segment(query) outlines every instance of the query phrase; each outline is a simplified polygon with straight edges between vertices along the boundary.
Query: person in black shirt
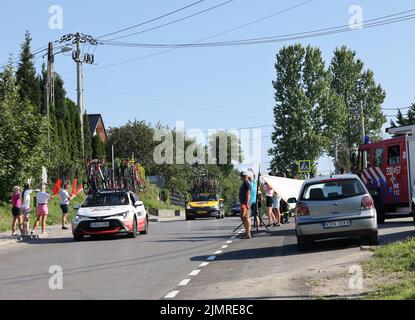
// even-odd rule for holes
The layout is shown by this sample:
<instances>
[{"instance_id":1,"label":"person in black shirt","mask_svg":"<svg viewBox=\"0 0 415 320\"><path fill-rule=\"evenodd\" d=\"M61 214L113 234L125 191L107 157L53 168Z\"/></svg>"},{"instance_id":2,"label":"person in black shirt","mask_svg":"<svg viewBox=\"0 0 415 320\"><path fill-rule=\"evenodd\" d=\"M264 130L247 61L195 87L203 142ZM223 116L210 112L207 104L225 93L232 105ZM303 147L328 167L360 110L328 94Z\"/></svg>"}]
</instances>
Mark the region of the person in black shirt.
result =
<instances>
[{"instance_id":1,"label":"person in black shirt","mask_svg":"<svg viewBox=\"0 0 415 320\"><path fill-rule=\"evenodd\" d=\"M250 212L251 202L251 185L248 180L248 174L245 172L241 172L240 177L242 182L239 193L239 198L241 206L241 217L243 224L245 228L245 234L244 239L250 239L252 238L251 233Z\"/></svg>"}]
</instances>

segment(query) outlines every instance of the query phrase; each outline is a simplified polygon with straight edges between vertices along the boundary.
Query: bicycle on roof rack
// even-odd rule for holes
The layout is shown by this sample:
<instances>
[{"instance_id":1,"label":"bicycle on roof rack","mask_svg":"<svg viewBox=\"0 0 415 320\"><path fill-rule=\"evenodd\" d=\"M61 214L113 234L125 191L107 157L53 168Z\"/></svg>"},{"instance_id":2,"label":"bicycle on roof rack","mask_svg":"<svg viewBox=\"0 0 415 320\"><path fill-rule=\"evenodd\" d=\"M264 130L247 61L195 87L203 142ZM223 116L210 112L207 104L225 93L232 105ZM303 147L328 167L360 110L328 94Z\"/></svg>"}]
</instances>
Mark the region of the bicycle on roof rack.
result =
<instances>
[{"instance_id":1,"label":"bicycle on roof rack","mask_svg":"<svg viewBox=\"0 0 415 320\"><path fill-rule=\"evenodd\" d=\"M91 194L89 193L110 190L125 190L139 192L143 188L145 176L145 172L143 167L139 163L125 158L119 165L114 165L114 169L106 167L106 165L100 160L85 160L86 179L84 182L84 190L86 194Z\"/></svg>"}]
</instances>

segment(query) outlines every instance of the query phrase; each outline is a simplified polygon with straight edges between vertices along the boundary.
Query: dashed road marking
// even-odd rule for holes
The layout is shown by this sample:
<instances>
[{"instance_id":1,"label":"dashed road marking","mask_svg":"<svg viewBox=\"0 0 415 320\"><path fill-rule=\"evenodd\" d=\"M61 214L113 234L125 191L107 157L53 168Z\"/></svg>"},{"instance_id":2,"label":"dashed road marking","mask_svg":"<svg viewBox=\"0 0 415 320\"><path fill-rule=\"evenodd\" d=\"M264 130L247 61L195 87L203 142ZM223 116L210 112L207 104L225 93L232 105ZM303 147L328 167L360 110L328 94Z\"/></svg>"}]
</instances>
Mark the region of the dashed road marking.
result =
<instances>
[{"instance_id":1,"label":"dashed road marking","mask_svg":"<svg viewBox=\"0 0 415 320\"><path fill-rule=\"evenodd\" d=\"M225 243L227 244L232 244L233 242L234 241L230 240Z\"/></svg>"},{"instance_id":2,"label":"dashed road marking","mask_svg":"<svg viewBox=\"0 0 415 320\"><path fill-rule=\"evenodd\" d=\"M230 246L227 245L225 245L220 248L222 249L226 249Z\"/></svg>"},{"instance_id":3,"label":"dashed road marking","mask_svg":"<svg viewBox=\"0 0 415 320\"><path fill-rule=\"evenodd\" d=\"M187 279L183 280L180 284L179 282L179 286L184 286L188 285L191 280L192 279Z\"/></svg>"},{"instance_id":4,"label":"dashed road marking","mask_svg":"<svg viewBox=\"0 0 415 320\"><path fill-rule=\"evenodd\" d=\"M197 276L200 272L202 270L197 269L199 270L195 270L193 271L188 275L193 276Z\"/></svg>"},{"instance_id":5,"label":"dashed road marking","mask_svg":"<svg viewBox=\"0 0 415 320\"><path fill-rule=\"evenodd\" d=\"M178 295L179 291L172 291L164 297L166 298L164 299L172 299L176 297Z\"/></svg>"},{"instance_id":6,"label":"dashed road marking","mask_svg":"<svg viewBox=\"0 0 415 320\"><path fill-rule=\"evenodd\" d=\"M217 251L213 254L218 255L223 253L223 250L219 250Z\"/></svg>"},{"instance_id":7,"label":"dashed road marking","mask_svg":"<svg viewBox=\"0 0 415 320\"><path fill-rule=\"evenodd\" d=\"M203 262L203 263L198 266L200 267L205 267L209 265L209 262Z\"/></svg>"}]
</instances>

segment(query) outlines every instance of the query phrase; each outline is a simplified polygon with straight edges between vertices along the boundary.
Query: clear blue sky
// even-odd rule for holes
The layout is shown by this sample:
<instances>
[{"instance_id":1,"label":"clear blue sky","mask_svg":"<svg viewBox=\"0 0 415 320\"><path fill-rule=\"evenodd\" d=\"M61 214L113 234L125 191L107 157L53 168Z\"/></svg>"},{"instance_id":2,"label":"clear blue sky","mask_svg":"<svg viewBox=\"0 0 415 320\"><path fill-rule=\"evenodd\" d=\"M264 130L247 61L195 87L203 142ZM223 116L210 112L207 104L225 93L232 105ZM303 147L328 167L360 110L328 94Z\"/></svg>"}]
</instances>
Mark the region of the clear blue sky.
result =
<instances>
[{"instance_id":1,"label":"clear blue sky","mask_svg":"<svg viewBox=\"0 0 415 320\"><path fill-rule=\"evenodd\" d=\"M275 77L274 63L276 52L290 42L243 47L184 49L112 67L102 67L118 62L140 57L160 50L108 47L100 47L95 51L97 66L85 67L85 105L88 113L102 113L107 126L118 126L136 118L154 123L159 121L173 127L178 119L185 121L187 129L237 128L272 124L274 104L272 82ZM0 62L6 61L9 53L17 54L26 29L31 32L35 49L61 37L64 33L82 32L97 36L141 22L186 5L196 0L161 0L149 1L139 0L97 1L59 0L55 1L5 0L2 5ZM414 54L415 50L414 20L397 24L301 41L305 45L309 44L320 47L326 60L330 60L333 51L337 46L346 45L356 51L367 67L374 70L376 79L387 92L385 108L406 107L415 99L413 75L415 74ZM211 40L216 41L277 35L347 24L350 18L349 9L353 4L363 6L364 20L415 8L413 0L380 1L376 0L316 0L297 9ZM247 0L235 0L225 6L177 24L125 39L127 41L164 43L191 42L249 22L305 1ZM76 99L75 66L70 57L60 55L56 59L55 70L63 76L69 97ZM49 30L49 7L56 4L63 7L64 30ZM176 15L143 27L141 29L179 18L219 3L224 0L207 0L201 4ZM268 138L263 140L263 166L268 165L266 151L272 144ZM321 171L329 170L328 159L322 159L319 166ZM262 136L269 136L272 128L263 128ZM42 60L37 61L39 69Z\"/></svg>"}]
</instances>

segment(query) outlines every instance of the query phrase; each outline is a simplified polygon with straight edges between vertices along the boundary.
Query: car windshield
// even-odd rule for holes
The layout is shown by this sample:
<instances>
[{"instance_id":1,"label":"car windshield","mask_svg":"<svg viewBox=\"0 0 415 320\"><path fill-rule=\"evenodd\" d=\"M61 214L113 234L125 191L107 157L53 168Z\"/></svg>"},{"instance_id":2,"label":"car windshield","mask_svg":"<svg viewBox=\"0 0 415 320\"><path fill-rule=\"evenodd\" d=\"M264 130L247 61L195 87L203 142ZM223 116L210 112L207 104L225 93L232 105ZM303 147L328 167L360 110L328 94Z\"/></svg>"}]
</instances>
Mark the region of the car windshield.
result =
<instances>
[{"instance_id":1,"label":"car windshield","mask_svg":"<svg viewBox=\"0 0 415 320\"><path fill-rule=\"evenodd\" d=\"M82 207L90 207L111 206L117 206L128 205L129 203L128 197L127 194L96 194L94 195L89 195L86 200Z\"/></svg>"},{"instance_id":2,"label":"car windshield","mask_svg":"<svg viewBox=\"0 0 415 320\"><path fill-rule=\"evenodd\" d=\"M301 200L313 201L338 200L363 195L367 192L362 184L359 180L355 179L350 179L348 180L331 180L318 182L306 185L302 194Z\"/></svg>"},{"instance_id":3,"label":"car windshield","mask_svg":"<svg viewBox=\"0 0 415 320\"><path fill-rule=\"evenodd\" d=\"M210 201L217 201L218 199L216 195L195 195L197 196L193 196L192 199L193 202Z\"/></svg>"}]
</instances>

